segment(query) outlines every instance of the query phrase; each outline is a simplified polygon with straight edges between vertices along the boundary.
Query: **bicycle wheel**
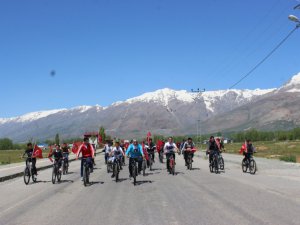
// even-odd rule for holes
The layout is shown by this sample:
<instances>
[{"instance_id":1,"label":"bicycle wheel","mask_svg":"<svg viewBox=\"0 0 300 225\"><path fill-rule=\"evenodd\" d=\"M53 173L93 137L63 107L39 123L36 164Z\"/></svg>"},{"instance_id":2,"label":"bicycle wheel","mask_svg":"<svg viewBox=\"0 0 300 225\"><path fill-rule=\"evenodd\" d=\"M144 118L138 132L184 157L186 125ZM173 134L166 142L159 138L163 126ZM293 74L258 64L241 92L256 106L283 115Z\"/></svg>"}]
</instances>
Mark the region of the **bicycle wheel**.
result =
<instances>
[{"instance_id":1,"label":"bicycle wheel","mask_svg":"<svg viewBox=\"0 0 300 225\"><path fill-rule=\"evenodd\" d=\"M175 173L175 163L173 159L172 161L172 165L173 163L172 168L172 174L174 177Z\"/></svg>"},{"instance_id":2,"label":"bicycle wheel","mask_svg":"<svg viewBox=\"0 0 300 225\"><path fill-rule=\"evenodd\" d=\"M152 171L152 164L153 164L152 160L152 156L150 154L149 163L150 171Z\"/></svg>"},{"instance_id":3,"label":"bicycle wheel","mask_svg":"<svg viewBox=\"0 0 300 225\"><path fill-rule=\"evenodd\" d=\"M58 170L60 169L57 168L57 181L60 182L61 180L62 172Z\"/></svg>"},{"instance_id":4,"label":"bicycle wheel","mask_svg":"<svg viewBox=\"0 0 300 225\"><path fill-rule=\"evenodd\" d=\"M146 160L143 160L143 176L147 175L146 174L145 170L146 171L147 164L146 166Z\"/></svg>"},{"instance_id":5,"label":"bicycle wheel","mask_svg":"<svg viewBox=\"0 0 300 225\"><path fill-rule=\"evenodd\" d=\"M224 168L224 161L223 157L220 157L219 160L219 168L220 170L224 170L225 166Z\"/></svg>"},{"instance_id":6,"label":"bicycle wheel","mask_svg":"<svg viewBox=\"0 0 300 225\"><path fill-rule=\"evenodd\" d=\"M242 163L242 170L245 174L247 171L247 164L246 160L243 160Z\"/></svg>"},{"instance_id":7,"label":"bicycle wheel","mask_svg":"<svg viewBox=\"0 0 300 225\"><path fill-rule=\"evenodd\" d=\"M136 174L137 176L136 169L136 164L135 162L132 166L132 174L134 181L134 185L136 185Z\"/></svg>"},{"instance_id":8,"label":"bicycle wheel","mask_svg":"<svg viewBox=\"0 0 300 225\"><path fill-rule=\"evenodd\" d=\"M32 173L32 179L34 183L37 181L37 176L32 170L31 175Z\"/></svg>"},{"instance_id":9,"label":"bicycle wheel","mask_svg":"<svg viewBox=\"0 0 300 225\"><path fill-rule=\"evenodd\" d=\"M213 167L214 169L213 161L210 163L209 164L210 172L213 173Z\"/></svg>"},{"instance_id":10,"label":"bicycle wheel","mask_svg":"<svg viewBox=\"0 0 300 225\"><path fill-rule=\"evenodd\" d=\"M214 163L214 170L215 174L218 174L219 170L218 161L216 157L215 156Z\"/></svg>"},{"instance_id":11,"label":"bicycle wheel","mask_svg":"<svg viewBox=\"0 0 300 225\"><path fill-rule=\"evenodd\" d=\"M163 153L160 152L159 155L159 159L162 164L163 162Z\"/></svg>"},{"instance_id":12,"label":"bicycle wheel","mask_svg":"<svg viewBox=\"0 0 300 225\"><path fill-rule=\"evenodd\" d=\"M27 186L30 180L30 172L28 167L26 166L25 170L24 171L24 176L23 174L24 182Z\"/></svg>"},{"instance_id":13,"label":"bicycle wheel","mask_svg":"<svg viewBox=\"0 0 300 225\"><path fill-rule=\"evenodd\" d=\"M119 165L117 162L115 165L114 171L115 177L115 181L118 182L119 172Z\"/></svg>"},{"instance_id":14,"label":"bicycle wheel","mask_svg":"<svg viewBox=\"0 0 300 225\"><path fill-rule=\"evenodd\" d=\"M87 186L88 182L88 176L87 178L88 174L88 170L87 172L88 167L87 169L86 165L84 165L83 172L83 180L84 186Z\"/></svg>"},{"instance_id":15,"label":"bicycle wheel","mask_svg":"<svg viewBox=\"0 0 300 225\"><path fill-rule=\"evenodd\" d=\"M66 166L65 173L68 174L68 170L69 164L70 163L66 162Z\"/></svg>"},{"instance_id":16,"label":"bicycle wheel","mask_svg":"<svg viewBox=\"0 0 300 225\"><path fill-rule=\"evenodd\" d=\"M56 178L56 169L57 168L53 167L52 174L52 183L55 184Z\"/></svg>"},{"instance_id":17,"label":"bicycle wheel","mask_svg":"<svg viewBox=\"0 0 300 225\"><path fill-rule=\"evenodd\" d=\"M251 159L249 164L249 168L250 174L254 175L256 172L256 162L252 159Z\"/></svg>"}]
</instances>

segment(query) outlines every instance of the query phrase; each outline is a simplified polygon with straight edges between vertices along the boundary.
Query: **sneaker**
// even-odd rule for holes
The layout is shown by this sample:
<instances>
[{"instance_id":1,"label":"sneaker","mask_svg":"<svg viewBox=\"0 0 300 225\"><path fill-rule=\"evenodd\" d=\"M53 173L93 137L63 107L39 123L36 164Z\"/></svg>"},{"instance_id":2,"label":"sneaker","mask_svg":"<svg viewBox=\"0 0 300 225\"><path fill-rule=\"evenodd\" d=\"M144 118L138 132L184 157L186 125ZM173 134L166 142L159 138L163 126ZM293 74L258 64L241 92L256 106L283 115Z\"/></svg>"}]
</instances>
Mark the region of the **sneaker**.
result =
<instances>
[{"instance_id":1,"label":"sneaker","mask_svg":"<svg viewBox=\"0 0 300 225\"><path fill-rule=\"evenodd\" d=\"M113 174L112 173L111 178L114 178L116 176Z\"/></svg>"},{"instance_id":2,"label":"sneaker","mask_svg":"<svg viewBox=\"0 0 300 225\"><path fill-rule=\"evenodd\" d=\"M81 181L83 181L83 177L81 177Z\"/></svg>"}]
</instances>

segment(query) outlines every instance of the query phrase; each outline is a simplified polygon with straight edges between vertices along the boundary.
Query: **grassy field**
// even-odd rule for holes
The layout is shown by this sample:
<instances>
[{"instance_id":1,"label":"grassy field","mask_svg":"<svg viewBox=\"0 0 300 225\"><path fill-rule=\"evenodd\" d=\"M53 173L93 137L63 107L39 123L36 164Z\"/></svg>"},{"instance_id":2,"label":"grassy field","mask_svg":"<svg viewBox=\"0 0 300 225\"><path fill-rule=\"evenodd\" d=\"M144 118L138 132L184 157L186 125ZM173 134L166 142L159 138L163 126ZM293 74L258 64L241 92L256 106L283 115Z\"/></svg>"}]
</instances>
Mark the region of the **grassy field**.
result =
<instances>
[{"instance_id":1,"label":"grassy field","mask_svg":"<svg viewBox=\"0 0 300 225\"><path fill-rule=\"evenodd\" d=\"M0 150L0 164L8 164L13 163L22 162L25 160L21 158L22 154L23 156L24 150ZM43 151L43 156L46 157L47 157L49 151L45 151L44 153Z\"/></svg>"},{"instance_id":2,"label":"grassy field","mask_svg":"<svg viewBox=\"0 0 300 225\"><path fill-rule=\"evenodd\" d=\"M257 152L255 155L258 157L272 158L293 162L300 162L300 141L287 141L285 142L254 142L253 144L256 148ZM225 145L226 151L228 153L240 154L239 153L239 149L241 148L242 144L243 143L232 143L234 144L229 144Z\"/></svg>"},{"instance_id":3,"label":"grassy field","mask_svg":"<svg viewBox=\"0 0 300 225\"><path fill-rule=\"evenodd\" d=\"M257 153L255 153L255 156L260 157L278 159L285 161L294 162L300 162L300 141L286 141L284 142L253 142L253 145L256 147ZM225 144L226 153L237 154L239 154L239 151L243 143L233 143L231 144ZM206 149L206 145L202 145L200 149Z\"/></svg>"}]
</instances>

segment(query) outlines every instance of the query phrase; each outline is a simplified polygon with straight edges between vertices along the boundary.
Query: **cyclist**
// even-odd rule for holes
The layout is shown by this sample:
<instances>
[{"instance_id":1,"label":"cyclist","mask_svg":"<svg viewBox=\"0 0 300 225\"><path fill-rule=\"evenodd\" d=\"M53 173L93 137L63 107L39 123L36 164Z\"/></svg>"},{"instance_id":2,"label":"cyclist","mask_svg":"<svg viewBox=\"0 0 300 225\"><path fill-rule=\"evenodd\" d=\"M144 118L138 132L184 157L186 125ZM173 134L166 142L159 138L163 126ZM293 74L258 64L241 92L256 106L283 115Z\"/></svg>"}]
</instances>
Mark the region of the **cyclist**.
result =
<instances>
[{"instance_id":1,"label":"cyclist","mask_svg":"<svg viewBox=\"0 0 300 225\"><path fill-rule=\"evenodd\" d=\"M103 152L105 152L105 164L107 164L108 159L109 155L113 148L112 143L112 141L108 140L107 140L105 145L104 148Z\"/></svg>"},{"instance_id":2,"label":"cyclist","mask_svg":"<svg viewBox=\"0 0 300 225\"><path fill-rule=\"evenodd\" d=\"M253 145L251 140L250 139L246 140L245 145L244 143L240 151L243 152L244 157L243 162L250 159L254 152L256 151L254 146Z\"/></svg>"},{"instance_id":3,"label":"cyclist","mask_svg":"<svg viewBox=\"0 0 300 225\"><path fill-rule=\"evenodd\" d=\"M183 153L183 155L185 160L185 164L187 167L187 158L188 154L191 154L192 156L192 163L193 161L194 153L191 153L185 150L191 150L195 148L195 144L193 143L192 138L189 137L188 139L183 145L181 149L181 150Z\"/></svg>"},{"instance_id":4,"label":"cyclist","mask_svg":"<svg viewBox=\"0 0 300 225\"><path fill-rule=\"evenodd\" d=\"M209 141L208 144L207 150L206 154L209 154L209 163L211 164L213 156L215 153L219 154L219 148L214 138L214 136L211 136Z\"/></svg>"},{"instance_id":5,"label":"cyclist","mask_svg":"<svg viewBox=\"0 0 300 225\"><path fill-rule=\"evenodd\" d=\"M27 155L26 164L27 166L27 162L32 162L32 169L34 174L37 175L36 162L36 157L34 156L33 155L34 150L33 149L32 143L28 142L30 143L27 143L27 148L24 153L23 156L23 158L25 154Z\"/></svg>"},{"instance_id":6,"label":"cyclist","mask_svg":"<svg viewBox=\"0 0 300 225\"><path fill-rule=\"evenodd\" d=\"M156 146L153 142L151 137L149 140L149 142L146 146L145 144L145 147L149 156L150 154L152 157L152 161L154 164L155 160L155 152ZM147 161L147 165L149 168L150 164L149 160L147 160Z\"/></svg>"},{"instance_id":7,"label":"cyclist","mask_svg":"<svg viewBox=\"0 0 300 225\"><path fill-rule=\"evenodd\" d=\"M81 168L81 179L83 179L83 165L85 159L91 169L91 172L93 172L93 167L92 158L94 158L94 150L93 146L89 143L89 138L85 137L83 140L84 142L79 148L76 157L76 161L82 151Z\"/></svg>"},{"instance_id":8,"label":"cyclist","mask_svg":"<svg viewBox=\"0 0 300 225\"><path fill-rule=\"evenodd\" d=\"M66 144L68 143L63 143L62 150L63 156L66 161L67 164L69 164L69 153L71 152L70 149L70 147Z\"/></svg>"},{"instance_id":9,"label":"cyclist","mask_svg":"<svg viewBox=\"0 0 300 225\"><path fill-rule=\"evenodd\" d=\"M120 168L122 171L122 160L125 155L121 146L120 147L120 142L117 141L115 144L115 147L113 148L111 153L110 154L111 158L109 160L113 162L111 163L114 163L116 159L119 159L120 164ZM113 164L113 172L112 176L111 176L112 178L115 177L115 164Z\"/></svg>"},{"instance_id":10,"label":"cyclist","mask_svg":"<svg viewBox=\"0 0 300 225\"><path fill-rule=\"evenodd\" d=\"M133 140L132 144L130 145L126 151L126 156L130 157L129 158L129 169L130 177L132 177L132 173L131 166L133 160L138 162L138 171L139 175L142 169L142 167L143 159L145 158L142 147L138 142L137 140Z\"/></svg>"},{"instance_id":11,"label":"cyclist","mask_svg":"<svg viewBox=\"0 0 300 225\"><path fill-rule=\"evenodd\" d=\"M170 137L168 138L168 142L166 142L164 146L164 151L166 155L167 161L166 159L167 169L169 172L169 159L172 154L175 162L175 149L177 153L178 151L178 149L176 145L173 141L173 139L174 138Z\"/></svg>"},{"instance_id":12,"label":"cyclist","mask_svg":"<svg viewBox=\"0 0 300 225\"><path fill-rule=\"evenodd\" d=\"M56 145L55 151L53 151L49 153L49 157L52 157L53 155L55 162L54 160L55 164L57 161L58 165L59 171L61 171L62 162L63 158L64 158L62 149L61 149L60 145Z\"/></svg>"}]
</instances>

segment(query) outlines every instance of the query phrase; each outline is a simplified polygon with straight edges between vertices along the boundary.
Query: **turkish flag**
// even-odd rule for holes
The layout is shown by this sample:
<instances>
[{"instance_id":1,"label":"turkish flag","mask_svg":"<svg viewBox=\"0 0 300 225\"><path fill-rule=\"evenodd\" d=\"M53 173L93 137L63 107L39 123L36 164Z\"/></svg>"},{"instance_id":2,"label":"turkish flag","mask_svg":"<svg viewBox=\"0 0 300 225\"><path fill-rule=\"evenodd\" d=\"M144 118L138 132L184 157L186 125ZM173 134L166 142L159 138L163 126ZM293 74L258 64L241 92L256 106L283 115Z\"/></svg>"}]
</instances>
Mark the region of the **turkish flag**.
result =
<instances>
[{"instance_id":1,"label":"turkish flag","mask_svg":"<svg viewBox=\"0 0 300 225\"><path fill-rule=\"evenodd\" d=\"M151 134L151 132L148 132L147 135L147 141L149 145Z\"/></svg>"},{"instance_id":2,"label":"turkish flag","mask_svg":"<svg viewBox=\"0 0 300 225\"><path fill-rule=\"evenodd\" d=\"M82 143L83 142L75 142L73 143L72 152L77 155L79 148Z\"/></svg>"},{"instance_id":3,"label":"turkish flag","mask_svg":"<svg viewBox=\"0 0 300 225\"><path fill-rule=\"evenodd\" d=\"M239 152L241 155L243 152L247 152L247 143L245 142L242 146Z\"/></svg>"},{"instance_id":4,"label":"turkish flag","mask_svg":"<svg viewBox=\"0 0 300 225\"><path fill-rule=\"evenodd\" d=\"M50 146L50 150L48 156L49 159L52 163L53 161L52 157L49 156L51 156L53 151L52 146Z\"/></svg>"},{"instance_id":5,"label":"turkish flag","mask_svg":"<svg viewBox=\"0 0 300 225\"><path fill-rule=\"evenodd\" d=\"M36 145L34 146L33 157L39 158L43 158L42 151L42 149Z\"/></svg>"}]
</instances>

